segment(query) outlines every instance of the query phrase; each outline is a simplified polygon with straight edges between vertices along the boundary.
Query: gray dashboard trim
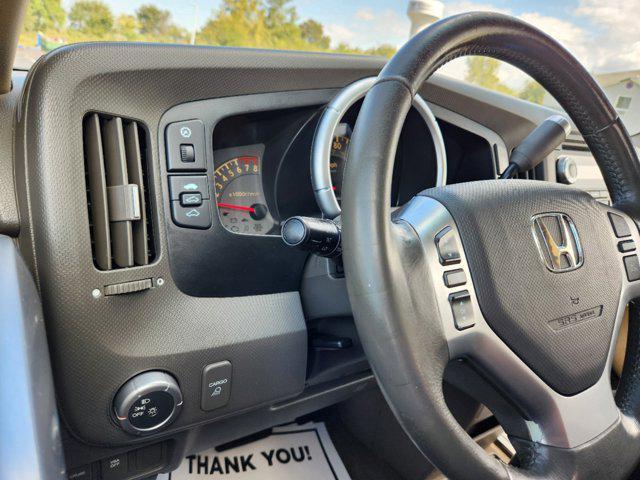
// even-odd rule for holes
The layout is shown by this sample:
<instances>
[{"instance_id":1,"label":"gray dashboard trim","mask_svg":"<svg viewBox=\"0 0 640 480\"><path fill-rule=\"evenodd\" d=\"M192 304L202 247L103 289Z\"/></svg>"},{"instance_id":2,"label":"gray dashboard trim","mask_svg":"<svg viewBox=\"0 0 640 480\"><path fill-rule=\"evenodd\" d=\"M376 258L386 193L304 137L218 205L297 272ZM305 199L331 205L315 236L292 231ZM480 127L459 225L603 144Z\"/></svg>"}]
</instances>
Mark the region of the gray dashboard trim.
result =
<instances>
[{"instance_id":1,"label":"gray dashboard trim","mask_svg":"<svg viewBox=\"0 0 640 480\"><path fill-rule=\"evenodd\" d=\"M169 265L158 147L160 118L173 106L193 101L259 93L338 88L361 77L375 75L384 61L366 57L162 45L99 43L65 47L45 56L31 70L24 89L22 111L17 123L16 170L22 222L19 244L38 277L44 306L61 417L71 434L92 445L115 446L142 442L117 428L107 415L113 396L123 382L141 371L159 369L168 371L178 379L186 403L180 416L159 438L199 425L298 395L304 387L307 344L306 326L298 292L226 298L197 298L182 294L173 281ZM139 120L148 126L153 183L150 187L158 251L157 260L150 266L102 272L93 267L86 203L82 142L82 117L89 111L105 112ZM233 365L234 376L230 404L208 414L198 409L202 366L228 359ZM137 294L93 298L90 291L111 284L144 279L164 279L163 285Z\"/></svg>"},{"instance_id":2,"label":"gray dashboard trim","mask_svg":"<svg viewBox=\"0 0 640 480\"><path fill-rule=\"evenodd\" d=\"M2 334L0 338L0 400L3 406L0 410L0 477L7 480L30 479L61 479L66 478L54 388L40 300L32 278L21 259L12 239L0 235L0 317L2 321Z\"/></svg>"},{"instance_id":3,"label":"gray dashboard trim","mask_svg":"<svg viewBox=\"0 0 640 480\"><path fill-rule=\"evenodd\" d=\"M12 79L12 87L11 91L0 96L0 234L15 236L19 233L19 218L16 201L16 190L14 180L14 153L14 124L16 116L16 110L26 76L26 72L15 72Z\"/></svg>"}]
</instances>

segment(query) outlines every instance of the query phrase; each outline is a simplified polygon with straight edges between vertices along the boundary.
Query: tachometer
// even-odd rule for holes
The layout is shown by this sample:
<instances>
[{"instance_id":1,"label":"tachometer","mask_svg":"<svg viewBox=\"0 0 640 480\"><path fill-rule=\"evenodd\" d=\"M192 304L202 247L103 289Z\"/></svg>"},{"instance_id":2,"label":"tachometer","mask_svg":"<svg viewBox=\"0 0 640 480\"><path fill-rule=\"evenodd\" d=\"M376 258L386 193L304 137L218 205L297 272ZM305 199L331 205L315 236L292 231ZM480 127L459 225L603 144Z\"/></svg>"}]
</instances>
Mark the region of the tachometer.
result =
<instances>
[{"instance_id":1,"label":"tachometer","mask_svg":"<svg viewBox=\"0 0 640 480\"><path fill-rule=\"evenodd\" d=\"M330 170L332 185L338 203L341 199L342 183L347 160L350 140L352 131L348 123L340 123L335 130L332 142L330 161Z\"/></svg>"},{"instance_id":2,"label":"tachometer","mask_svg":"<svg viewBox=\"0 0 640 480\"><path fill-rule=\"evenodd\" d=\"M251 145L243 147L221 150L214 152L214 158L217 166L214 175L217 208L222 225L228 230L234 233L260 235L269 234L275 224L267 206L262 186L261 165L263 145Z\"/></svg>"}]
</instances>

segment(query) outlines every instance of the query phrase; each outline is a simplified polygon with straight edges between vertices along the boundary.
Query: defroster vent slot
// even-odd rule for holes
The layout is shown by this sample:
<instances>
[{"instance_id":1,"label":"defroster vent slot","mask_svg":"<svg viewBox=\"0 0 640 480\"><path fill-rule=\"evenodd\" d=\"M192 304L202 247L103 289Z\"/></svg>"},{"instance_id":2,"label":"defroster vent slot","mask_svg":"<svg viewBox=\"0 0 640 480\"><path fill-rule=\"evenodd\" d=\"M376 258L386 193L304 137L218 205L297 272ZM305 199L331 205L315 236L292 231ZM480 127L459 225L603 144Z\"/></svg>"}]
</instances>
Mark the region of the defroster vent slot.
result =
<instances>
[{"instance_id":1,"label":"defroster vent slot","mask_svg":"<svg viewBox=\"0 0 640 480\"><path fill-rule=\"evenodd\" d=\"M85 159L88 190L87 194L89 209L93 256L96 267L101 270L107 270L147 265L154 259L155 254L148 193L146 134L143 126L136 121L124 118L94 113L90 113L85 117L83 126Z\"/></svg>"}]
</instances>

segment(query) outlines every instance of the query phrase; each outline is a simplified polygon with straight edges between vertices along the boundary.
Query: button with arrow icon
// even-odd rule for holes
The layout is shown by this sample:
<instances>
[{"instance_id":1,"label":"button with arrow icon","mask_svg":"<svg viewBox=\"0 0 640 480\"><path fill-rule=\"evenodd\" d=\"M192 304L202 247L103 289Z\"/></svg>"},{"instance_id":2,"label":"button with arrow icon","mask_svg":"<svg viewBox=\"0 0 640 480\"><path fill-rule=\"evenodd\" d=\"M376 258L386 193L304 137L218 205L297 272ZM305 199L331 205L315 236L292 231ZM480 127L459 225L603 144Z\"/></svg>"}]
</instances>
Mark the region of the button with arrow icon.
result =
<instances>
[{"instance_id":1,"label":"button with arrow icon","mask_svg":"<svg viewBox=\"0 0 640 480\"><path fill-rule=\"evenodd\" d=\"M198 194L200 205L196 204L194 198L189 201L189 197L196 194L182 194L180 201L172 201L172 215L174 223L179 226L189 228L205 229L211 227L210 205L209 201L203 201L200 195Z\"/></svg>"}]
</instances>

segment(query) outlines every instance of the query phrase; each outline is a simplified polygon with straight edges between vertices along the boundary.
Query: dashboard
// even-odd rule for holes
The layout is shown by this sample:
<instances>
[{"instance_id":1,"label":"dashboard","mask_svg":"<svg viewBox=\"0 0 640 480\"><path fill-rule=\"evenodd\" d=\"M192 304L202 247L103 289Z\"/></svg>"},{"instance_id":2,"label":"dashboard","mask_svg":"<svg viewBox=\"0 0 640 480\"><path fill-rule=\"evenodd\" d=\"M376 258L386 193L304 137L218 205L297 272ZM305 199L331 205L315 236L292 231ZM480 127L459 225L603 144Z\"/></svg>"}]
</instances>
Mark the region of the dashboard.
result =
<instances>
[{"instance_id":1,"label":"dashboard","mask_svg":"<svg viewBox=\"0 0 640 480\"><path fill-rule=\"evenodd\" d=\"M319 121L328 104L347 85L378 74L385 60L369 57L153 45L96 44L65 47L46 56L33 67L27 78L16 76L10 124L1 132L15 132L15 140L1 144L15 177L0 196L0 231L14 238L41 294L67 466L74 468L159 444L165 469L170 469L184 454L228 442L307 414L376 386L353 323L341 264L287 247L279 236L281 224L294 215L322 217L314 192L310 162ZM438 121L446 152L447 184L492 178L506 166L509 151L552 112L547 109L435 75L420 91ZM432 137L420 114L412 108L405 121L396 155L390 205L399 206L438 180ZM169 385L182 409L161 426L140 432L121 423L125 415L113 404L128 398L130 381L150 372L155 380ZM344 114L331 138L328 170L339 201L344 173L349 164L349 146L362 101L357 101ZM580 156L580 171L590 172L594 161L583 150L584 142L577 135L528 177L555 182L557 155ZM226 389L214 405L202 401L213 375L224 375ZM350 338L350 349L315 348L322 338ZM600 196L606 188L595 175L584 187Z\"/></svg>"},{"instance_id":2,"label":"dashboard","mask_svg":"<svg viewBox=\"0 0 640 480\"><path fill-rule=\"evenodd\" d=\"M169 192L171 217L168 221L169 249L173 280L184 293L201 297L238 296L284 292L298 288L307 255L285 247L280 237L280 226L287 218L298 215L321 217L322 213L315 198L311 170L312 146L325 105L338 92L328 91L272 93L194 102L172 108L164 115L160 129L165 131L163 173ZM414 108L406 118L396 155L391 204L398 207L424 189L435 186L438 173L433 140L423 119ZM439 120L447 156L448 183L494 178L497 167L492 146L487 139L444 120ZM334 193L340 198L343 171L348 161L348 146L361 104L361 99L345 112L331 140L329 165ZM200 153L201 157L183 154L184 149ZM188 128L190 137L175 138ZM206 274L215 270L219 275Z\"/></svg>"}]
</instances>

